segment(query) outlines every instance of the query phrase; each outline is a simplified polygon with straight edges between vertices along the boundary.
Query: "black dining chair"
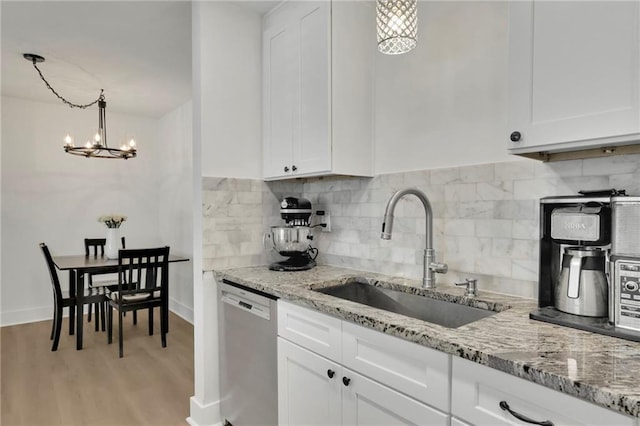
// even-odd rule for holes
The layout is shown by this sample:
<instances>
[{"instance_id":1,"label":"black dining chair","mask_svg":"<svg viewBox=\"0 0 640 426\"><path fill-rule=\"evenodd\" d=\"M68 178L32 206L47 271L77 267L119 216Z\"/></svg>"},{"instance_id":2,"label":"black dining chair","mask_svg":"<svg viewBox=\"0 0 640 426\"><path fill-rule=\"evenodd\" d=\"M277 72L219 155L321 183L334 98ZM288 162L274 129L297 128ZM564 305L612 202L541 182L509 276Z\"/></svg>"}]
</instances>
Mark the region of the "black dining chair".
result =
<instances>
[{"instance_id":1,"label":"black dining chair","mask_svg":"<svg viewBox=\"0 0 640 426\"><path fill-rule=\"evenodd\" d=\"M156 306L160 308L161 337L162 347L166 347L166 336L168 329L168 272L169 246L159 248L133 249L124 249L119 251L118 272L118 285L116 290L109 293L108 304L110 308L108 318L108 343L112 344L113 320L113 310L118 310L119 346L119 356L123 358L123 316L126 311L136 311L142 309L148 309L149 335L153 335L153 311Z\"/></svg>"},{"instance_id":2,"label":"black dining chair","mask_svg":"<svg viewBox=\"0 0 640 426\"><path fill-rule=\"evenodd\" d=\"M72 324L75 319L76 297L67 291L62 291L54 262L48 247L44 243L40 243L40 247L42 251L46 261L50 276L54 298L54 312L52 328L50 338L53 342L51 351L56 351L58 347L61 332L63 309L69 307L69 319ZM83 304L102 303L108 299L104 288L88 288L78 285L78 291L84 291L84 295ZM72 334L72 326L70 326L70 334Z\"/></svg>"},{"instance_id":3,"label":"black dining chair","mask_svg":"<svg viewBox=\"0 0 640 426\"><path fill-rule=\"evenodd\" d=\"M88 284L89 287L117 287L117 278L112 272L98 272L100 271L87 274ZM104 256L104 248L106 244L106 238L85 238L84 241L85 253L85 257L94 256L92 257ZM105 322L106 303L100 304L96 303L95 306L96 317L95 326L95 331L99 330L100 320L102 323L102 331L105 331ZM103 275L106 274L112 275L111 278L93 281L93 277L97 275ZM88 322L91 322L92 318L92 305L89 305L88 310ZM126 248L125 237L121 236L122 249Z\"/></svg>"}]
</instances>

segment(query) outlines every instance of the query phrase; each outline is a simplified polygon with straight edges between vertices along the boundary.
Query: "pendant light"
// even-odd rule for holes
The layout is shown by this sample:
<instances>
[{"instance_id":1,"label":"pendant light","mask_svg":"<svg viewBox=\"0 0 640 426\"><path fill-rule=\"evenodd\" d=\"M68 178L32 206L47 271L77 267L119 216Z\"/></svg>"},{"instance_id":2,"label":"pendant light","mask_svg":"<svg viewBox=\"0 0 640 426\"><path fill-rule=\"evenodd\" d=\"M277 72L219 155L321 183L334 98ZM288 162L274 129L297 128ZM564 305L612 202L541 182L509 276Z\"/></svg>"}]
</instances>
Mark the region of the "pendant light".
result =
<instances>
[{"instance_id":1,"label":"pendant light","mask_svg":"<svg viewBox=\"0 0 640 426\"><path fill-rule=\"evenodd\" d=\"M118 149L109 147L107 143L106 120L106 101L102 88L98 99L88 104L80 105L71 103L56 92L44 77L37 64L45 61L44 57L36 54L26 53L22 56L27 60L31 62L45 84L62 102L72 108L76 108L85 109L98 103L98 129L94 136L82 146L75 146L73 138L69 133L64 138L64 143L63 147L65 152L73 155L77 155L90 158L129 159L137 156L137 152L135 140L131 138Z\"/></svg>"},{"instance_id":2,"label":"pendant light","mask_svg":"<svg viewBox=\"0 0 640 426\"><path fill-rule=\"evenodd\" d=\"M417 0L377 0L376 3L378 49L381 53L388 54L405 54L417 46Z\"/></svg>"}]
</instances>

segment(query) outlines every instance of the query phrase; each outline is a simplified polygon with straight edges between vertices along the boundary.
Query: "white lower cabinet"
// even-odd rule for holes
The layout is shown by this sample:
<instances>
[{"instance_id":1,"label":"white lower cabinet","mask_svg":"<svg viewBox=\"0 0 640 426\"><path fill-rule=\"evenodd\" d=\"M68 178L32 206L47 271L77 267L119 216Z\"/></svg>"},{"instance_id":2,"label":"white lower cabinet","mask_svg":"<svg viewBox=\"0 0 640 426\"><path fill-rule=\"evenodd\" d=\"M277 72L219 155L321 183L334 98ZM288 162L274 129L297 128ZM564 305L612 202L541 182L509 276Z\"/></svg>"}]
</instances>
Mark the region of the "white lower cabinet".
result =
<instances>
[{"instance_id":1,"label":"white lower cabinet","mask_svg":"<svg viewBox=\"0 0 640 426\"><path fill-rule=\"evenodd\" d=\"M341 382L342 366L288 341L278 336L278 416L280 425L289 425L293 426L304 425L341 425Z\"/></svg>"},{"instance_id":2,"label":"white lower cabinet","mask_svg":"<svg viewBox=\"0 0 640 426\"><path fill-rule=\"evenodd\" d=\"M342 390L342 425L369 425L389 426L402 425L448 425L449 415L419 402L401 393L357 373L345 368L344 377L349 379L348 386L344 386Z\"/></svg>"},{"instance_id":3,"label":"white lower cabinet","mask_svg":"<svg viewBox=\"0 0 640 426\"><path fill-rule=\"evenodd\" d=\"M397 425L448 425L448 415L415 400L299 346L279 337L278 342L278 363L279 421L281 425L324 425L392 426Z\"/></svg>"},{"instance_id":4,"label":"white lower cabinet","mask_svg":"<svg viewBox=\"0 0 640 426\"><path fill-rule=\"evenodd\" d=\"M464 359L454 357L452 364L452 394L451 415L471 425L527 425L532 423L516 418L520 416L548 426L574 425L631 426L636 425L636 419L629 417L534 383Z\"/></svg>"},{"instance_id":5,"label":"white lower cabinet","mask_svg":"<svg viewBox=\"0 0 640 426\"><path fill-rule=\"evenodd\" d=\"M278 363L279 423L284 426L315 425L335 426L340 425L426 425L449 426L449 356L409 342L342 321L318 312L280 301L278 307ZM335 338L335 334L342 335L341 341Z\"/></svg>"}]
</instances>

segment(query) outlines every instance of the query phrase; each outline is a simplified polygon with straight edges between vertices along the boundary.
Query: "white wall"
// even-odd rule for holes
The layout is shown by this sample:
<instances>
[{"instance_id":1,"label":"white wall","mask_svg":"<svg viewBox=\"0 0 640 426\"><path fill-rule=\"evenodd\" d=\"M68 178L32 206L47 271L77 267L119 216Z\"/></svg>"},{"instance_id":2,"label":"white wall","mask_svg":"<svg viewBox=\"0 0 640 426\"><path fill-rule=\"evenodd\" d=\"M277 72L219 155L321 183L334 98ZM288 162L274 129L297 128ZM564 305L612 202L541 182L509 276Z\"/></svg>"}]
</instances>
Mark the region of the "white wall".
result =
<instances>
[{"instance_id":1,"label":"white wall","mask_svg":"<svg viewBox=\"0 0 640 426\"><path fill-rule=\"evenodd\" d=\"M193 229L193 192L192 123L192 103L189 102L160 118L158 126L158 164L162 166L158 178L158 229L160 238L171 246L171 252L185 255L192 259L194 234ZM170 267L170 309L189 321L193 323L193 264L177 263Z\"/></svg>"},{"instance_id":2,"label":"white wall","mask_svg":"<svg viewBox=\"0 0 640 426\"><path fill-rule=\"evenodd\" d=\"M414 50L404 55L376 55L376 102L375 106L376 174L505 161L514 158L506 155L507 85L507 2L492 1L482 2L444 2L420 1L418 7L418 44Z\"/></svg>"},{"instance_id":3,"label":"white wall","mask_svg":"<svg viewBox=\"0 0 640 426\"><path fill-rule=\"evenodd\" d=\"M203 24L198 35L202 46L200 64L202 79L200 87L195 88L201 92L202 99L202 175L216 177L262 178L261 91L262 84L261 51L261 17L230 2L215 2L202 7L202 12L199 18Z\"/></svg>"},{"instance_id":4,"label":"white wall","mask_svg":"<svg viewBox=\"0 0 640 426\"><path fill-rule=\"evenodd\" d=\"M130 248L173 243L159 232L161 207L159 193L163 175L164 159L159 153L158 120L108 112L109 140L114 147L127 132L134 132L138 141L138 158L126 160L87 159L66 154L62 148L62 138L66 131L72 131L77 135L90 135L97 123L96 110L73 110L63 105L49 104L4 97L2 101L2 253L0 323L4 325L51 318L52 306L50 280L38 243L45 241L54 255L84 253L83 238L106 236L106 226L96 221L98 216L107 213L123 213L129 218L120 228ZM67 274L60 274L63 284L67 284Z\"/></svg>"}]
</instances>

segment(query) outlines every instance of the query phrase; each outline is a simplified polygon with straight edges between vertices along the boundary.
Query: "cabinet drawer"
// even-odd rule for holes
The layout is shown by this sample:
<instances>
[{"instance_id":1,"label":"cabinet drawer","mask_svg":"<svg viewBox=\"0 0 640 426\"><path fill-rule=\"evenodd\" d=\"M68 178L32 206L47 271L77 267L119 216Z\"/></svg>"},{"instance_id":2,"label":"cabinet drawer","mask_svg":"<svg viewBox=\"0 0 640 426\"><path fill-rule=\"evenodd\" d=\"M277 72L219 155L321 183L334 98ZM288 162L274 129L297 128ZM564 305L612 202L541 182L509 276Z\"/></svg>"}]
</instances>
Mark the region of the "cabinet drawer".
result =
<instances>
[{"instance_id":1,"label":"cabinet drawer","mask_svg":"<svg viewBox=\"0 0 640 426\"><path fill-rule=\"evenodd\" d=\"M444 353L376 331L343 321L342 361L343 365L421 401L444 411L449 411L450 386L449 381L450 356Z\"/></svg>"},{"instance_id":2,"label":"cabinet drawer","mask_svg":"<svg viewBox=\"0 0 640 426\"><path fill-rule=\"evenodd\" d=\"M536 421L551 421L554 426L567 425L627 425L632 426L636 424L635 419L595 405L579 399L488 367L453 356L452 369L452 415L476 425L527 425L500 408L500 401L506 401L512 410Z\"/></svg>"},{"instance_id":3,"label":"cabinet drawer","mask_svg":"<svg viewBox=\"0 0 640 426\"><path fill-rule=\"evenodd\" d=\"M343 387L343 419L342 424L358 426L373 425L415 425L448 426L449 422L449 415L419 402L409 397L350 370L344 368L344 376L350 379L349 385Z\"/></svg>"},{"instance_id":4,"label":"cabinet drawer","mask_svg":"<svg viewBox=\"0 0 640 426\"><path fill-rule=\"evenodd\" d=\"M278 335L284 338L316 353L337 362L341 362L341 320L322 313L295 305L285 301L280 300L278 303Z\"/></svg>"}]
</instances>

